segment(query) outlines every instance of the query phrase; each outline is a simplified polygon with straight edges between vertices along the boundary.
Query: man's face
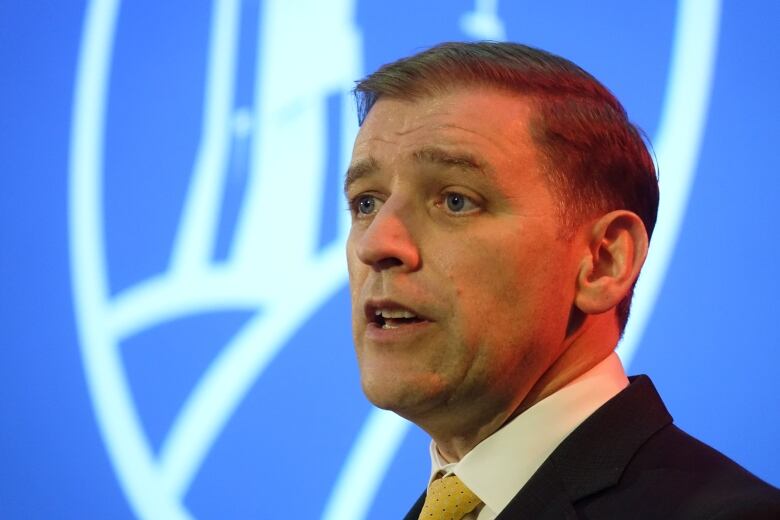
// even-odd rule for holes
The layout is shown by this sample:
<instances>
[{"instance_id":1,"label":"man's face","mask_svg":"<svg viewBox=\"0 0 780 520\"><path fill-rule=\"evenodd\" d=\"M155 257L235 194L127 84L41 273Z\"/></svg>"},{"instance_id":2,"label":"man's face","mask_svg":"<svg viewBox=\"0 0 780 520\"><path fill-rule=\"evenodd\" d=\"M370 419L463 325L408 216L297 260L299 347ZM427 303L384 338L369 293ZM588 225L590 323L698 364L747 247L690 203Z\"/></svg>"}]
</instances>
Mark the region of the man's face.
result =
<instances>
[{"instance_id":1,"label":"man's face","mask_svg":"<svg viewBox=\"0 0 780 520\"><path fill-rule=\"evenodd\" d=\"M532 107L527 99L488 88L466 88L413 101L382 98L373 106L357 136L347 183L347 196L352 208L352 225L347 246L353 317L353 332L364 391L373 403L412 419L445 410L457 411L469 407L510 413L560 353L573 298L576 267L570 244L560 238L556 203L543 178L541 159L528 131Z\"/></svg>"}]
</instances>

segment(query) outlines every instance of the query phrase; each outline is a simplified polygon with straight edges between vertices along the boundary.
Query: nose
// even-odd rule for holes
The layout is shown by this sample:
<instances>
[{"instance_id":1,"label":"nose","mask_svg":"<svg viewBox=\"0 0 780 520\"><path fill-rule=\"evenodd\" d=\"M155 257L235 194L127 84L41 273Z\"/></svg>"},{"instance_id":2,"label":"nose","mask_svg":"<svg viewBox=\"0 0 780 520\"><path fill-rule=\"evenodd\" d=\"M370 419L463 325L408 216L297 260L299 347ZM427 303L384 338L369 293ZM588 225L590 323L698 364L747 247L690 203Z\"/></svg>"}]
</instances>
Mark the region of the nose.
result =
<instances>
[{"instance_id":1,"label":"nose","mask_svg":"<svg viewBox=\"0 0 780 520\"><path fill-rule=\"evenodd\" d=\"M392 269L407 272L416 271L420 266L420 251L413 236L410 216L404 214L404 207L393 206L393 201L387 201L379 210L368 226L360 232L355 245L356 255L361 262L372 267L376 271L380 271Z\"/></svg>"}]
</instances>

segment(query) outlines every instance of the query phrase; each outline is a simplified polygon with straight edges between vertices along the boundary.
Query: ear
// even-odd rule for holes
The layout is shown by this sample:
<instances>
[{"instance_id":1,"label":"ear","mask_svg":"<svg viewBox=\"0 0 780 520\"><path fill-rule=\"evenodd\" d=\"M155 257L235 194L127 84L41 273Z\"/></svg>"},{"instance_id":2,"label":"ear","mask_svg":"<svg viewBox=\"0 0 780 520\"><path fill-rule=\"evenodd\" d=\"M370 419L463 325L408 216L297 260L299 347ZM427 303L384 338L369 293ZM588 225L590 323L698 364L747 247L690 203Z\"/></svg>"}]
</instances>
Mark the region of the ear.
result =
<instances>
[{"instance_id":1,"label":"ear","mask_svg":"<svg viewBox=\"0 0 780 520\"><path fill-rule=\"evenodd\" d=\"M638 276L647 254L649 241L645 227L639 216L632 212L624 210L617 210L604 215L594 222L587 231L587 247L581 260L577 278L577 287L574 304L586 314L597 314L605 312L616 306L629 292Z\"/></svg>"}]
</instances>

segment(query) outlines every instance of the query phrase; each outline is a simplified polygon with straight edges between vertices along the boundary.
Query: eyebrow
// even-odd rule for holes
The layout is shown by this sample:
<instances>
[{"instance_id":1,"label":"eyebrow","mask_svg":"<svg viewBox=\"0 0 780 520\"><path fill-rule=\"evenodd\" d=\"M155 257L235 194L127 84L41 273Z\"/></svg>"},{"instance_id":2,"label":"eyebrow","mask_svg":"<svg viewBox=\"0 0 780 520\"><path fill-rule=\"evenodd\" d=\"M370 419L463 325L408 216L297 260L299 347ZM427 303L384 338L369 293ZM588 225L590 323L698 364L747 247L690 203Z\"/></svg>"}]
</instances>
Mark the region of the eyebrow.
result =
<instances>
[{"instance_id":1,"label":"eyebrow","mask_svg":"<svg viewBox=\"0 0 780 520\"><path fill-rule=\"evenodd\" d=\"M345 176L344 185L344 193L346 194L350 186L359 179L369 175L379 169L378 161L374 157L369 157L366 159L362 159L350 165Z\"/></svg>"},{"instance_id":2,"label":"eyebrow","mask_svg":"<svg viewBox=\"0 0 780 520\"><path fill-rule=\"evenodd\" d=\"M417 162L436 164L447 167L451 167L488 176L492 173L492 169L473 155L467 152L450 152L437 147L424 147L413 152L412 155ZM358 180L373 173L379 169L379 163L375 158L369 157L352 164L347 171L344 183L344 192L346 193L351 185Z\"/></svg>"}]
</instances>

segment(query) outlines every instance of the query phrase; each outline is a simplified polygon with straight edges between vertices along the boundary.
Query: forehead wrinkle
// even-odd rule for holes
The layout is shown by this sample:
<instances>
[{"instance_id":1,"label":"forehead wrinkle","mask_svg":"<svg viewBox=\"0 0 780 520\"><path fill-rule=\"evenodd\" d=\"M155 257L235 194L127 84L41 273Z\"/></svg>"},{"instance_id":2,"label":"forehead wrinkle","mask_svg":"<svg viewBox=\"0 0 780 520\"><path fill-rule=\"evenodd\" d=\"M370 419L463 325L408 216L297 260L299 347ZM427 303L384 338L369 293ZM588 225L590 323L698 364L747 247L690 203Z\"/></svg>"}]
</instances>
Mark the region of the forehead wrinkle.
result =
<instances>
[{"instance_id":1,"label":"forehead wrinkle","mask_svg":"<svg viewBox=\"0 0 780 520\"><path fill-rule=\"evenodd\" d=\"M415 132L419 130L424 130L426 126L425 122L419 123L413 126L404 127L399 129L395 129L391 132L396 136L401 137Z\"/></svg>"},{"instance_id":2,"label":"forehead wrinkle","mask_svg":"<svg viewBox=\"0 0 780 520\"><path fill-rule=\"evenodd\" d=\"M464 151L449 151L439 147L431 145L420 148L411 152L412 159L417 162L438 165L446 167L454 167L461 170L471 172L490 177L494 176L494 171L490 164L480 159L474 154ZM349 190L350 186L358 180L371 175L380 170L380 163L373 155L355 162L349 167L345 176L344 187L345 193Z\"/></svg>"},{"instance_id":3,"label":"forehead wrinkle","mask_svg":"<svg viewBox=\"0 0 780 520\"><path fill-rule=\"evenodd\" d=\"M440 128L444 128L453 129L475 135L481 140L487 141L500 150L506 153L506 143L503 143L496 139L488 135L484 132L451 123L447 123L440 126Z\"/></svg>"},{"instance_id":4,"label":"forehead wrinkle","mask_svg":"<svg viewBox=\"0 0 780 520\"><path fill-rule=\"evenodd\" d=\"M434 146L427 146L414 151L412 154L415 160L419 162L431 163L448 167L455 167L459 169L479 173L485 175L492 175L492 169L489 164L479 158L475 155L465 151L450 151Z\"/></svg>"}]
</instances>

